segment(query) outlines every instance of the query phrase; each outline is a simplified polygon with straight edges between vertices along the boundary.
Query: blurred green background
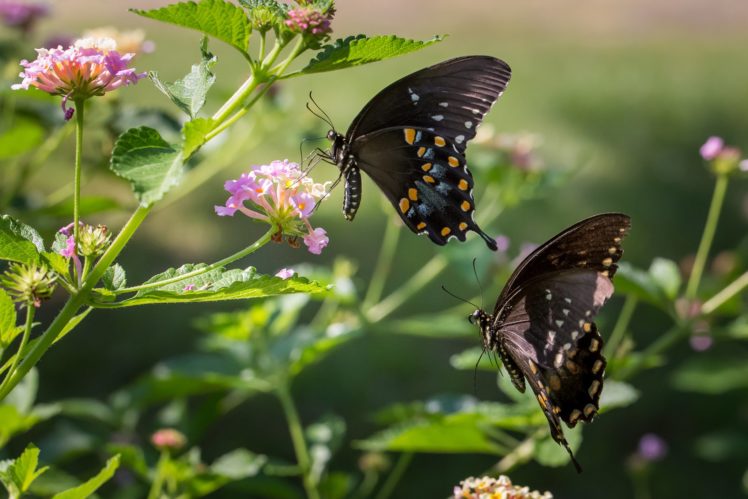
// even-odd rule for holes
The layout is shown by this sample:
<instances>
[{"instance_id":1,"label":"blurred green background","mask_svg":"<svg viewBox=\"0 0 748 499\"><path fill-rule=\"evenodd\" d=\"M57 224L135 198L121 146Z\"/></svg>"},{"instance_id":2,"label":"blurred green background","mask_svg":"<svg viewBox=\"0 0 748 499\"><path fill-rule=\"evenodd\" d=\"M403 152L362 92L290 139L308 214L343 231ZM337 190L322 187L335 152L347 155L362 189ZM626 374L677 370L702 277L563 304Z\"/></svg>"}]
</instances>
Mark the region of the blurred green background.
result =
<instances>
[{"instance_id":1,"label":"blurred green background","mask_svg":"<svg viewBox=\"0 0 748 499\"><path fill-rule=\"evenodd\" d=\"M216 218L212 205L224 203L223 180L235 177L249 165L286 157L296 161L301 134L325 131L304 108L309 90L342 131L369 98L386 84L418 68L461 54L490 54L506 60L513 68L512 84L485 120L501 132L529 131L544 137L542 153L548 164L578 167L574 177L545 196L508 211L486 232L510 236L514 252L521 242L541 242L578 219L606 210L630 213L634 226L625 246L625 260L646 268L656 255L680 261L696 252L713 184L697 150L709 135L721 135L728 143L748 148L748 5L742 0L627 1L500 1L340 0L333 35L394 34L413 39L448 33L447 40L413 55L358 68L282 82L279 97L289 112L251 154L186 198L153 215L121 258L132 282L186 261L212 261L255 239L264 230L239 219ZM632 379L642 396L634 406L603 415L585 429L585 439L578 456L586 471L578 476L571 466L547 469L531 463L512 472L514 482L553 492L558 497L632 497L635 489L626 465L642 434L654 431L667 441L670 453L651 470L652 497L741 497L741 478L748 465L748 448L729 461L710 461L698 452L698 437L727 426L748 432L748 396L740 389L718 397L677 392L671 385L672 368L691 355L748 359L745 345L717 345L700 355L682 344L664 366ZM413 337L369 335L351 343L302 375L293 388L304 419L310 421L333 409L347 420L349 439L365 438L377 428L369 414L393 402L424 399L436 393L471 393L473 373L452 370L448 357L470 345L463 341L426 342ZM94 313L79 331L51 350L40 366L42 401L70 397L102 397L137 377L163 357L189 350L198 335L192 321L210 311L237 308L232 305L160 307ZM63 33L75 34L92 27L144 28L157 50L138 59L138 70L158 70L165 79L179 78L198 58L199 34L150 22L127 12L127 8L154 8L167 2L98 2L65 0L54 3L55 14L39 26L38 38ZM332 241L320 258L285 246L270 246L254 256L251 263L267 274L299 262L328 262L343 254L358 264L357 283L368 283L386 221L376 188L366 180L363 207L354 223L346 223L339 212L343 189L337 189L315 217ZM293 458L281 411L272 398L260 396L233 412L201 442L206 459L240 446ZM445 497L460 479L485 471L495 460L489 456L417 455L394 497ZM731 184L712 254L742 245L742 258L747 258L748 189L745 181ZM439 249L410 233L403 234L390 287L402 281ZM239 57L215 41L210 47L219 57L215 95L224 97L246 77ZM638 344L650 344L668 325L664 317L641 306L631 326ZM449 269L439 281L465 297L477 294L477 286L464 269ZM454 304L434 283L408 306L426 312ZM145 82L122 93L121 97L168 108L168 104L153 86ZM128 188L109 178L93 178L86 189L104 188L128 200ZM478 397L491 400L499 396L492 376L478 375ZM597 321L605 337L622 302L614 298ZM332 467L352 468L359 453L349 449L338 455ZM47 173L33 184L41 192L53 191L59 179ZM335 169L321 164L314 172L315 179L335 179ZM128 213L113 214L105 221L116 227ZM54 158L67 169L73 153ZM490 260L489 253L479 249L474 257ZM500 291L486 290L488 302Z\"/></svg>"}]
</instances>

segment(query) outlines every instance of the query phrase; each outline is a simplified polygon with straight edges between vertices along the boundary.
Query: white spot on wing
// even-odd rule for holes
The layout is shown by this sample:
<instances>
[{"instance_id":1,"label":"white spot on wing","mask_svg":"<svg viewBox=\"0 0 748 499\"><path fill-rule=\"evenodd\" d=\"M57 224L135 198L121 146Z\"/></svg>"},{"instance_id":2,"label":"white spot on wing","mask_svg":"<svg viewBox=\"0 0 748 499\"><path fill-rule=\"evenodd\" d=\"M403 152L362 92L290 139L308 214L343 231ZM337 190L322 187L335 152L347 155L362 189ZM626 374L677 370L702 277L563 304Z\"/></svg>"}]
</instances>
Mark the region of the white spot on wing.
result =
<instances>
[{"instance_id":1,"label":"white spot on wing","mask_svg":"<svg viewBox=\"0 0 748 499\"><path fill-rule=\"evenodd\" d=\"M444 117L443 115L432 115L431 118L436 121L442 121Z\"/></svg>"},{"instance_id":2,"label":"white spot on wing","mask_svg":"<svg viewBox=\"0 0 748 499\"><path fill-rule=\"evenodd\" d=\"M461 144L464 140L465 139L464 135L459 135L455 137L455 141L457 144Z\"/></svg>"},{"instance_id":3,"label":"white spot on wing","mask_svg":"<svg viewBox=\"0 0 748 499\"><path fill-rule=\"evenodd\" d=\"M465 126L467 129L471 129L473 125L472 121L467 121L465 122Z\"/></svg>"},{"instance_id":4,"label":"white spot on wing","mask_svg":"<svg viewBox=\"0 0 748 499\"><path fill-rule=\"evenodd\" d=\"M448 107L449 103L447 102L440 102L439 105L440 106L445 108Z\"/></svg>"},{"instance_id":5,"label":"white spot on wing","mask_svg":"<svg viewBox=\"0 0 748 499\"><path fill-rule=\"evenodd\" d=\"M556 324L559 328L563 326L564 322L563 320L556 320L555 322Z\"/></svg>"}]
</instances>

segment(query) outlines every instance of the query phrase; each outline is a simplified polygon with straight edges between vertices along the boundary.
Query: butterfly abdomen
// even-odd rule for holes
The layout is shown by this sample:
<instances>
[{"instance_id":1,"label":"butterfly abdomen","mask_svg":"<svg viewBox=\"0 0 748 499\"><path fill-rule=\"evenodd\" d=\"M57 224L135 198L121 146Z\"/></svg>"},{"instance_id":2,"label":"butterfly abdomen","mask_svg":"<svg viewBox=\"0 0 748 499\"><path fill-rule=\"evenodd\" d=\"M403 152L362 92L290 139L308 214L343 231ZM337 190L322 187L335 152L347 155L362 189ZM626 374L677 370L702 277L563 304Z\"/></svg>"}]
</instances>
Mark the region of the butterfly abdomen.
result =
<instances>
[{"instance_id":1,"label":"butterfly abdomen","mask_svg":"<svg viewBox=\"0 0 748 499\"><path fill-rule=\"evenodd\" d=\"M355 166L351 166L344 172L345 182L343 208L344 217L349 221L353 220L361 202L361 196L362 192L361 185L361 177L359 168Z\"/></svg>"}]
</instances>

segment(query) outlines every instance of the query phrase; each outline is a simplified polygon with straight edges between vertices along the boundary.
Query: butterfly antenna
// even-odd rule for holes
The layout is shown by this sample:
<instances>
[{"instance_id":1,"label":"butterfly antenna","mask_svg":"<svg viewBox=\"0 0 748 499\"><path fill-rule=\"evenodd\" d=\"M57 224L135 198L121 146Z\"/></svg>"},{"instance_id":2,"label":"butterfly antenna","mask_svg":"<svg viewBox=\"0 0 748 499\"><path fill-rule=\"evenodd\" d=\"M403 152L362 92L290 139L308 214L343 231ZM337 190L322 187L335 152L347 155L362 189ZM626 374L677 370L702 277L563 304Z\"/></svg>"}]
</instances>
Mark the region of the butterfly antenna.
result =
<instances>
[{"instance_id":1,"label":"butterfly antenna","mask_svg":"<svg viewBox=\"0 0 748 499\"><path fill-rule=\"evenodd\" d=\"M315 106L324 117L323 117L311 110L309 105L307 102L307 108L314 114L324 121L335 131L335 128L329 115L317 104L312 95L311 90L308 97Z\"/></svg>"},{"instance_id":2,"label":"butterfly antenna","mask_svg":"<svg viewBox=\"0 0 748 499\"><path fill-rule=\"evenodd\" d=\"M441 287L446 293L455 298L459 300L469 304L476 308L479 308L475 304L470 301L459 296L451 292L443 285Z\"/></svg>"},{"instance_id":3,"label":"butterfly antenna","mask_svg":"<svg viewBox=\"0 0 748 499\"><path fill-rule=\"evenodd\" d=\"M472 266L474 271L475 278L479 288L481 299L481 310L485 309L484 308L484 304L483 291L481 283L477 273L476 264L477 258L474 258L472 262Z\"/></svg>"}]
</instances>

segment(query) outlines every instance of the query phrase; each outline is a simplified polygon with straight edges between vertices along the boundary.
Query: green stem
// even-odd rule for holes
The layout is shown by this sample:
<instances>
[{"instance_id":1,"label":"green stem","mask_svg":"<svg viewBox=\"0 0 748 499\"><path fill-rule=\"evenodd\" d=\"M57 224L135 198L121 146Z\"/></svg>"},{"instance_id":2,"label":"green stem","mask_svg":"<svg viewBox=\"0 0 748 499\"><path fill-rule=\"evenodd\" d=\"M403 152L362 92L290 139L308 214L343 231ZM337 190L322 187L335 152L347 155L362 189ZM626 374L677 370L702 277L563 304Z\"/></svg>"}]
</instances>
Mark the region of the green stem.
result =
<instances>
[{"instance_id":1,"label":"green stem","mask_svg":"<svg viewBox=\"0 0 748 499\"><path fill-rule=\"evenodd\" d=\"M398 289L376 305L369 309L366 314L369 322L377 322L388 316L440 274L447 266L448 260L440 255L435 256L404 284Z\"/></svg>"},{"instance_id":2,"label":"green stem","mask_svg":"<svg viewBox=\"0 0 748 499\"><path fill-rule=\"evenodd\" d=\"M131 293L160 287L195 277L217 269L221 268L254 252L269 242L273 234L277 232L277 227L271 227L261 238L251 245L219 261L199 269L172 278L125 288L114 291L117 294Z\"/></svg>"},{"instance_id":3,"label":"green stem","mask_svg":"<svg viewBox=\"0 0 748 499\"><path fill-rule=\"evenodd\" d=\"M259 44L258 56L257 61L261 61L263 60L265 56L266 42L266 31L261 31L260 34L259 39L260 37Z\"/></svg>"},{"instance_id":4,"label":"green stem","mask_svg":"<svg viewBox=\"0 0 748 499\"><path fill-rule=\"evenodd\" d=\"M375 266L363 304L363 308L367 309L380 300L386 281L392 267L392 262L396 252L401 231L399 227L392 218L387 218L385 233L377 262Z\"/></svg>"},{"instance_id":5,"label":"green stem","mask_svg":"<svg viewBox=\"0 0 748 499\"><path fill-rule=\"evenodd\" d=\"M168 451L162 451L156 468L154 479L148 494L147 499L159 499L161 495L161 492L165 478L164 473L166 467L165 465L169 459Z\"/></svg>"},{"instance_id":6,"label":"green stem","mask_svg":"<svg viewBox=\"0 0 748 499\"><path fill-rule=\"evenodd\" d=\"M701 309L704 314L710 314L734 296L741 292L744 288L748 287L748 271L747 271L726 287L710 299L704 303Z\"/></svg>"},{"instance_id":7,"label":"green stem","mask_svg":"<svg viewBox=\"0 0 748 499\"><path fill-rule=\"evenodd\" d=\"M303 428L295 405L290 393L286 380L282 380L278 385L275 392L281 403L288 425L299 467L302 473L302 478L305 490L309 499L319 499L320 497L314 480L311 474L311 460L303 432Z\"/></svg>"},{"instance_id":8,"label":"green stem","mask_svg":"<svg viewBox=\"0 0 748 499\"><path fill-rule=\"evenodd\" d=\"M375 497L375 499L387 499L392 493L412 461L414 453L409 452L401 454L396 464L383 485L379 492Z\"/></svg>"},{"instance_id":9,"label":"green stem","mask_svg":"<svg viewBox=\"0 0 748 499\"><path fill-rule=\"evenodd\" d=\"M92 258L90 257L84 257L84 261L83 268L81 274L81 280L85 280L85 279L89 272L92 264Z\"/></svg>"},{"instance_id":10,"label":"green stem","mask_svg":"<svg viewBox=\"0 0 748 499\"><path fill-rule=\"evenodd\" d=\"M729 178L727 174L718 174L706 222L687 287L686 292L686 297L693 300L696 296L703 271L716 230L722 206L724 202L726 192Z\"/></svg>"},{"instance_id":11,"label":"green stem","mask_svg":"<svg viewBox=\"0 0 748 499\"><path fill-rule=\"evenodd\" d=\"M82 164L83 136L84 115L85 101L81 100L75 100L76 129L76 137L74 175L73 215L73 231L75 247L77 250L79 242L80 199L81 170ZM82 276L77 276L79 282Z\"/></svg>"},{"instance_id":12,"label":"green stem","mask_svg":"<svg viewBox=\"0 0 748 499\"><path fill-rule=\"evenodd\" d=\"M35 306L31 303L27 303L26 306L27 311L25 325L21 342L11 365L0 387L0 393L4 390L6 386L15 372L16 367L29 338L33 323L33 319L35 314Z\"/></svg>"},{"instance_id":13,"label":"green stem","mask_svg":"<svg viewBox=\"0 0 748 499\"><path fill-rule=\"evenodd\" d=\"M259 83L254 74L249 77L212 117L211 119L219 124L223 123L235 110L241 106L246 98L256 88Z\"/></svg>"},{"instance_id":14,"label":"green stem","mask_svg":"<svg viewBox=\"0 0 748 499\"><path fill-rule=\"evenodd\" d=\"M81 307L85 305L93 288L123 249L134 233L150 211L150 207L139 206L109 247L99 260L76 294L72 295L65 304L53 321L39 339L34 347L19 365L17 369L9 379L0 389L0 401L4 400L7 395L39 360L48 349Z\"/></svg>"},{"instance_id":15,"label":"green stem","mask_svg":"<svg viewBox=\"0 0 748 499\"><path fill-rule=\"evenodd\" d=\"M633 295L628 295L620 312L615 325L607 343L604 348L608 357L613 356L621 342L632 317L638 302L638 299Z\"/></svg>"}]
</instances>

